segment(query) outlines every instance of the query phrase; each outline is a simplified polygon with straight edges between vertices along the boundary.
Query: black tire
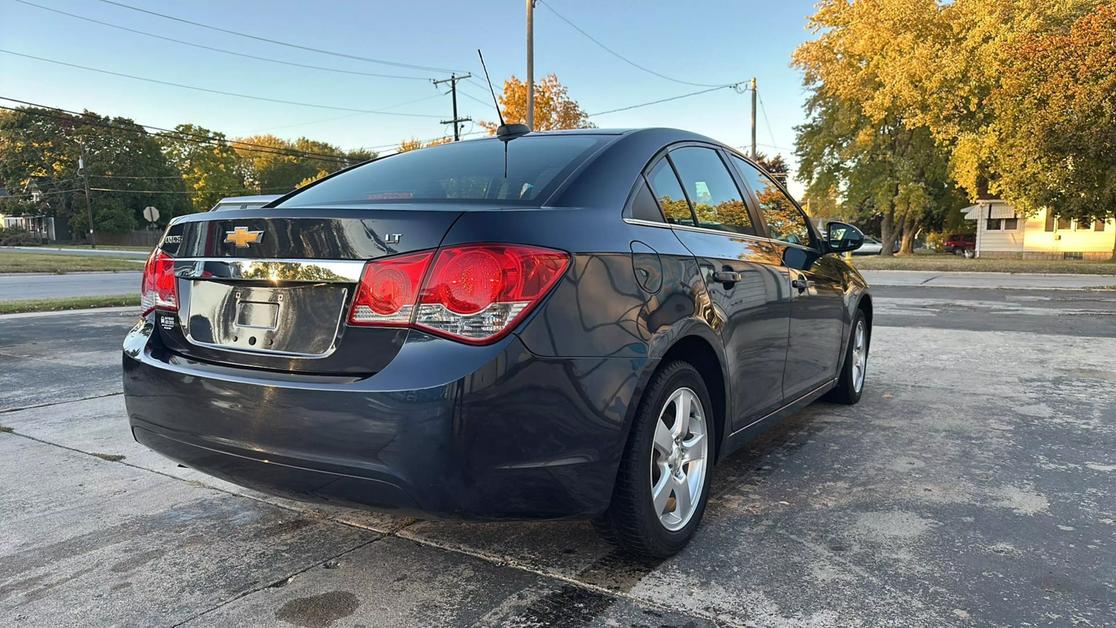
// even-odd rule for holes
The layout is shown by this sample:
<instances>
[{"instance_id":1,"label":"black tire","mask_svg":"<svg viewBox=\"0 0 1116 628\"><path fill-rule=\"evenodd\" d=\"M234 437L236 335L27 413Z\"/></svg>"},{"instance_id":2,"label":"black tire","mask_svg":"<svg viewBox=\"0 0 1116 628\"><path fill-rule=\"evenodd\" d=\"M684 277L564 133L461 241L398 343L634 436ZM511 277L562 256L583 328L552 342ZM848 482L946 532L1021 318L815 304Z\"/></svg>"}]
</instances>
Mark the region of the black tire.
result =
<instances>
[{"instance_id":1,"label":"black tire","mask_svg":"<svg viewBox=\"0 0 1116 628\"><path fill-rule=\"evenodd\" d=\"M610 506L607 512L591 522L603 537L629 553L647 559L662 559L676 554L690 541L699 526L707 503L712 466L715 450L715 419L706 385L697 370L687 362L675 361L663 365L652 377L640 403L618 473ZM707 444L704 471L695 509L687 522L676 532L666 528L655 511L651 495L651 473L653 440L660 413L674 392L687 387L696 394L704 412Z\"/></svg>"},{"instance_id":2,"label":"black tire","mask_svg":"<svg viewBox=\"0 0 1116 628\"><path fill-rule=\"evenodd\" d=\"M864 367L866 371L871 334L871 328L862 309L857 309L851 327L845 354L845 358L837 384L824 398L829 401L850 405L856 404L860 400L862 393L866 376L861 377L859 387L854 380L854 346L858 325L863 324L865 329L864 348Z\"/></svg>"}]
</instances>

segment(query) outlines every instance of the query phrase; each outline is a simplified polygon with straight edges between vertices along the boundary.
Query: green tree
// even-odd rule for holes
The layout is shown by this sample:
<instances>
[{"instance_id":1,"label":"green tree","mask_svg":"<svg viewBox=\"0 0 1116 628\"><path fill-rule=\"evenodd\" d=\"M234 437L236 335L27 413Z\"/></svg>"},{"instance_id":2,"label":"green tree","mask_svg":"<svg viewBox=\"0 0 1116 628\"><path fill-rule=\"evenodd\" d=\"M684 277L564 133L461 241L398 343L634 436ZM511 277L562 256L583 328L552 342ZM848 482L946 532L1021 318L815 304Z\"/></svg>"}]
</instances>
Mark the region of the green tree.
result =
<instances>
[{"instance_id":1,"label":"green tree","mask_svg":"<svg viewBox=\"0 0 1116 628\"><path fill-rule=\"evenodd\" d=\"M238 143L235 149L244 164L247 186L262 194L273 193L285 193L291 191L308 180L319 178L323 172L328 173L373 158L376 154L365 150L346 151L327 143L301 138L291 141L271 135L259 135L239 139L240 142L262 145L263 149Z\"/></svg>"},{"instance_id":2,"label":"green tree","mask_svg":"<svg viewBox=\"0 0 1116 628\"><path fill-rule=\"evenodd\" d=\"M75 234L84 234L89 228L77 165L84 145L87 171L93 191L91 196L95 229L114 232L127 232L141 224L143 208L150 205L160 208L162 222L188 209L181 181L161 150L157 139L130 119L103 117L91 112L73 116L54 110L27 107L0 115L0 178L9 190L25 190L33 183L44 193L45 210Z\"/></svg>"},{"instance_id":3,"label":"green tree","mask_svg":"<svg viewBox=\"0 0 1116 628\"><path fill-rule=\"evenodd\" d=\"M225 140L225 135L191 124L183 124L175 127L175 133L167 133L160 136L159 141L168 160L178 171L189 194L189 198L194 212L207 211L223 197L243 193L245 186L243 165L237 153ZM215 137L216 143L197 142L198 136Z\"/></svg>"}]
</instances>

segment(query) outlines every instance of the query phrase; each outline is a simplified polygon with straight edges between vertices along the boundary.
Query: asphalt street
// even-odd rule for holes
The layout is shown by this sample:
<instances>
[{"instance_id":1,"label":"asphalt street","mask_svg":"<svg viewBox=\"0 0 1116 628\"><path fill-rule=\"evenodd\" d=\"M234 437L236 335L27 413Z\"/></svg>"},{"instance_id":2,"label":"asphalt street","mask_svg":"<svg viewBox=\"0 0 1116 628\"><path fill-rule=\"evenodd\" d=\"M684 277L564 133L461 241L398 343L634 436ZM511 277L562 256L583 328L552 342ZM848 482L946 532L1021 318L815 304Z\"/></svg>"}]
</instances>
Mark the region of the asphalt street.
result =
<instances>
[{"instance_id":1,"label":"asphalt street","mask_svg":"<svg viewBox=\"0 0 1116 628\"><path fill-rule=\"evenodd\" d=\"M859 406L812 405L718 467L703 527L684 553L656 564L633 561L616 552L581 522L473 524L413 520L351 510L312 507L254 493L176 466L132 442L120 394L119 341L136 316L130 311L0 316L0 585L0 625L487 625L746 625L773 626L1116 625L1116 292L879 287L866 393Z\"/></svg>"},{"instance_id":2,"label":"asphalt street","mask_svg":"<svg viewBox=\"0 0 1116 628\"><path fill-rule=\"evenodd\" d=\"M41 254L64 255L73 255L85 257L108 257L122 259L146 260L150 253L149 251L126 250L109 248L87 249L60 248L19 246L0 246L0 252L25 252Z\"/></svg>"},{"instance_id":3,"label":"asphalt street","mask_svg":"<svg viewBox=\"0 0 1116 628\"><path fill-rule=\"evenodd\" d=\"M0 274L0 301L92 296L111 296L138 293L142 272L121 271L123 272L89 272L58 274L26 273Z\"/></svg>"}]
</instances>

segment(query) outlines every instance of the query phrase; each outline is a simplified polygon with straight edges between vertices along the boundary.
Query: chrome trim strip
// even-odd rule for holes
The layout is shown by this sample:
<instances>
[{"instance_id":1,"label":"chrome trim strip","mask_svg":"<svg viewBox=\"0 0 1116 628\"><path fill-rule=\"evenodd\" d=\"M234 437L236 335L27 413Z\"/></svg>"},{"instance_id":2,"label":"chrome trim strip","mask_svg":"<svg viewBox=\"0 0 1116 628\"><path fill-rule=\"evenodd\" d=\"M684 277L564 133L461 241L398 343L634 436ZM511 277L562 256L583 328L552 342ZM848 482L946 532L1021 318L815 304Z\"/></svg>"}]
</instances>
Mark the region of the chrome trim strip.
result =
<instances>
[{"instance_id":1,"label":"chrome trim strip","mask_svg":"<svg viewBox=\"0 0 1116 628\"><path fill-rule=\"evenodd\" d=\"M180 278L191 279L209 279L231 281L244 281L354 283L359 282L366 260L258 259L230 258L175 258L175 275Z\"/></svg>"},{"instance_id":2,"label":"chrome trim strip","mask_svg":"<svg viewBox=\"0 0 1116 628\"><path fill-rule=\"evenodd\" d=\"M810 247L755 235L723 231L687 225L664 223L631 218L623 218L624 222L634 225L689 231L694 232L764 242L782 246L793 247L817 253L817 250Z\"/></svg>"}]
</instances>

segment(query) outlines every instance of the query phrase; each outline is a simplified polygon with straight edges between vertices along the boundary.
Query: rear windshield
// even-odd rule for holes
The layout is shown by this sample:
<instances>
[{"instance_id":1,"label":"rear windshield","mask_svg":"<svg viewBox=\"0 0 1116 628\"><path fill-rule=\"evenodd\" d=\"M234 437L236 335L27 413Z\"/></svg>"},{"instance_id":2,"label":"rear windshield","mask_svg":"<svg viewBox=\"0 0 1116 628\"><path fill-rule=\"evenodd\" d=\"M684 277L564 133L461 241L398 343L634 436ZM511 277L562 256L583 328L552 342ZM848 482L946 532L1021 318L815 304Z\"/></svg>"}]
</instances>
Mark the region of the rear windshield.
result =
<instances>
[{"instance_id":1,"label":"rear windshield","mask_svg":"<svg viewBox=\"0 0 1116 628\"><path fill-rule=\"evenodd\" d=\"M312 186L282 202L278 207L300 207L339 204L395 203L413 201L482 201L508 204L541 203L566 176L610 137L598 135L520 137L507 143L507 174L505 178L504 143L497 140L477 140L454 143L403 153L369 163Z\"/></svg>"}]
</instances>

